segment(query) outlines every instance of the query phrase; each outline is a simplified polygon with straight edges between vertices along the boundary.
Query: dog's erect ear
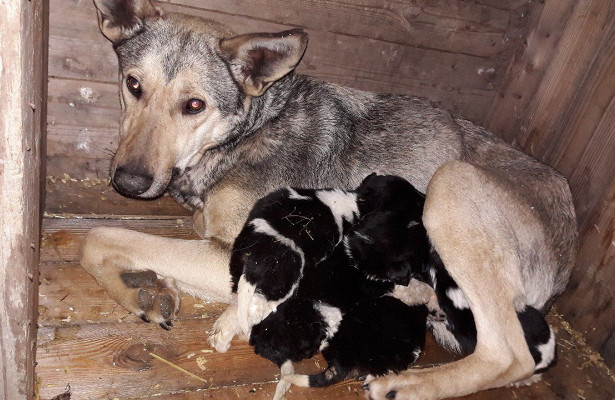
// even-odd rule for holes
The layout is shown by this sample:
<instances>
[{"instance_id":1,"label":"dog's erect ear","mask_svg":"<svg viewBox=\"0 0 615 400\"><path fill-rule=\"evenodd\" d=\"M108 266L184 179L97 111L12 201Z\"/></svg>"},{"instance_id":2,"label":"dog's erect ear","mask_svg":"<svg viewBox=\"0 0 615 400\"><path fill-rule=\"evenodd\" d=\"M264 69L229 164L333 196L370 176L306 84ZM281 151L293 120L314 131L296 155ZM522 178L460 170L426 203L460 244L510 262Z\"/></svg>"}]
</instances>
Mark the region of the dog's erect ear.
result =
<instances>
[{"instance_id":1,"label":"dog's erect ear","mask_svg":"<svg viewBox=\"0 0 615 400\"><path fill-rule=\"evenodd\" d=\"M122 40L128 39L137 33L143 26L145 19L159 17L162 15L162 10L152 4L151 0L94 0L98 16L99 27L104 36L108 38L114 44Z\"/></svg>"},{"instance_id":2,"label":"dog's erect ear","mask_svg":"<svg viewBox=\"0 0 615 400\"><path fill-rule=\"evenodd\" d=\"M278 33L262 33L242 35L220 40L220 49L222 55L230 65L235 79L243 89L248 96L260 96L275 82L293 70L299 62L306 49L308 37L306 33L298 28Z\"/></svg>"}]
</instances>

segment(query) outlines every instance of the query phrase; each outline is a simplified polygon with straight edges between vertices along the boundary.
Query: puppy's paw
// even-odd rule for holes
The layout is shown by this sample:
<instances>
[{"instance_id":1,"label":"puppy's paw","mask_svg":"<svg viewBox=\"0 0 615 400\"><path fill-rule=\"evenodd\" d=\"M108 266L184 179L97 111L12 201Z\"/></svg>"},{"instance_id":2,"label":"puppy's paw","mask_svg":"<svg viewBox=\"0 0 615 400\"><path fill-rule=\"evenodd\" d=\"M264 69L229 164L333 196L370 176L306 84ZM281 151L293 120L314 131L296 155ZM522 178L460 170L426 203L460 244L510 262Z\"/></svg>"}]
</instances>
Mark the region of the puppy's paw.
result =
<instances>
[{"instance_id":1,"label":"puppy's paw","mask_svg":"<svg viewBox=\"0 0 615 400\"><path fill-rule=\"evenodd\" d=\"M237 317L237 305L232 304L223 312L213 325L212 330L208 338L208 341L212 348L219 352L224 353L230 348L231 342L234 337L242 331L239 328Z\"/></svg>"},{"instance_id":2,"label":"puppy's paw","mask_svg":"<svg viewBox=\"0 0 615 400\"><path fill-rule=\"evenodd\" d=\"M120 275L122 281L126 287L127 292L122 305L146 322L154 322L159 324L163 329L168 330L173 326L171 320L175 319L180 307L180 294L172 279L160 279L153 271L147 270L145 271L138 271L122 272Z\"/></svg>"}]
</instances>

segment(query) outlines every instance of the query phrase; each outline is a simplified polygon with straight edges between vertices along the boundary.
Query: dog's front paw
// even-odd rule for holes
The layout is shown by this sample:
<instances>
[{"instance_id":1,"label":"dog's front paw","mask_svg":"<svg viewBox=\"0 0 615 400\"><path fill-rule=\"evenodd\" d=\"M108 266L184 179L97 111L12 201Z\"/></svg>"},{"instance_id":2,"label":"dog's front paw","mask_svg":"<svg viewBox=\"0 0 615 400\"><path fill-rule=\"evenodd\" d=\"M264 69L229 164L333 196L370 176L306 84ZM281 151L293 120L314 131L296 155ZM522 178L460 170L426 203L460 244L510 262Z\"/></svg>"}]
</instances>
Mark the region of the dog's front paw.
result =
<instances>
[{"instance_id":1,"label":"dog's front paw","mask_svg":"<svg viewBox=\"0 0 615 400\"><path fill-rule=\"evenodd\" d=\"M128 292L125 298L128 303L123 305L146 322L152 321L158 323L163 329L168 330L173 326L171 320L175 319L180 307L180 294L172 279L160 279L153 271L147 270L145 271L138 271L122 272L120 276Z\"/></svg>"},{"instance_id":2,"label":"dog's front paw","mask_svg":"<svg viewBox=\"0 0 615 400\"><path fill-rule=\"evenodd\" d=\"M428 384L423 385L418 382L417 376L411 371L407 371L400 374L392 374L385 376L376 378L369 376L366 380L363 389L366 390L366 397L371 400L385 400L389 399L404 400L431 400L435 398L429 392Z\"/></svg>"},{"instance_id":3,"label":"dog's front paw","mask_svg":"<svg viewBox=\"0 0 615 400\"><path fill-rule=\"evenodd\" d=\"M237 304L231 304L220 316L215 322L209 335L208 340L212 348L219 352L223 353L227 351L230 347L232 339L241 332L238 324L237 315Z\"/></svg>"}]
</instances>

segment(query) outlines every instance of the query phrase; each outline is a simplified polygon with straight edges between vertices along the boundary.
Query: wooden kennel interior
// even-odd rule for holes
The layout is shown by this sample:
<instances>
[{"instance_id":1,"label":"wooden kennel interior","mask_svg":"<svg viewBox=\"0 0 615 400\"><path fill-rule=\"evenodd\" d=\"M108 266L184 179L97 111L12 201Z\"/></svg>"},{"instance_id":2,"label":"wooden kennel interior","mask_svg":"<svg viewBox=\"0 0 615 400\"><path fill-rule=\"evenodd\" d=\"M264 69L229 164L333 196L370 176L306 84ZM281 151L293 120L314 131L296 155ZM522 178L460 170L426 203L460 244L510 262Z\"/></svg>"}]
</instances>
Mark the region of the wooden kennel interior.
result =
<instances>
[{"instance_id":1,"label":"wooden kennel interior","mask_svg":"<svg viewBox=\"0 0 615 400\"><path fill-rule=\"evenodd\" d=\"M166 197L150 202L131 201L116 194L108 184L107 167L118 138L117 62L110 44L99 33L91 0L17 0L0 3L0 128L3 134L0 146L0 282L0 399L9 400L28 398L50 399L71 389L73 399L133 399L270 398L277 369L254 355L246 343L237 342L228 354L215 354L205 342L206 331L224 306L184 297L179 321L170 333L144 323L114 304L78 265L78 248L86 231L96 225L122 226L162 235L195 238L188 213ZM549 317L558 332L560 363L533 387L493 390L469 398L603 399L615 397L615 387L609 367L615 366L615 49L615 2L602 0L169 0L159 2L163 8L211 18L231 25L238 33L303 28L311 35L308 50L298 70L302 73L362 89L425 96L480 124L563 173L568 178L574 196L581 239L577 264L568 288ZM350 382L324 390L292 390L288 398L362 398L360 384ZM318 357L299 366L309 372L323 366ZM441 358L433 343L425 359L435 363Z\"/></svg>"}]
</instances>

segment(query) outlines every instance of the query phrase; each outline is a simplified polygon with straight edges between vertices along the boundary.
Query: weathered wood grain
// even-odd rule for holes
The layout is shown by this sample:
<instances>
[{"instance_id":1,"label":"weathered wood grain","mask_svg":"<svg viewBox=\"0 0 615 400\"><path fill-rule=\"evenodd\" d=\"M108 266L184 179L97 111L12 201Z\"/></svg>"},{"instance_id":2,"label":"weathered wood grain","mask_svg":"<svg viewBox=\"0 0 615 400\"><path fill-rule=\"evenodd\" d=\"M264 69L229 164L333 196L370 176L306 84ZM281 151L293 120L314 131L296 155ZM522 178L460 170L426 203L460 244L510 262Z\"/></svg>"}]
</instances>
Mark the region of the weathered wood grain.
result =
<instances>
[{"instance_id":1,"label":"weathered wood grain","mask_svg":"<svg viewBox=\"0 0 615 400\"><path fill-rule=\"evenodd\" d=\"M34 371L36 348L36 312L38 297L39 226L44 196L41 190L44 173L44 132L46 111L47 33L47 2L40 0L24 2L0 2L0 9L0 286L1 290L0 299L0 400L33 399L35 388Z\"/></svg>"},{"instance_id":2,"label":"weathered wood grain","mask_svg":"<svg viewBox=\"0 0 615 400\"><path fill-rule=\"evenodd\" d=\"M75 398L145 397L157 394L167 394L182 390L194 391L202 388L228 386L243 382L263 383L272 381L278 371L274 364L255 356L251 347L244 342L234 342L232 353L224 354L213 352L206 341L206 331L211 328L212 320L183 320L177 322L169 333L156 325L139 322L81 325L62 327L43 327L39 329L38 375L42 378L41 397L49 397L54 384L63 387L69 381ZM203 378L206 382L195 379L155 359L149 351ZM198 362L206 369L201 371Z\"/></svg>"},{"instance_id":3,"label":"weathered wood grain","mask_svg":"<svg viewBox=\"0 0 615 400\"><path fill-rule=\"evenodd\" d=\"M615 348L612 337L615 329L615 308L613 304L615 279L612 272L615 268L615 180L611 180L608 189L602 197L597 208L593 211L586 227L582 232L580 247L577 258L577 266L573 273L568 289L558 301L558 306L566 315L572 324L584 334L588 342L592 347L600 350L606 361L612 368L615 364Z\"/></svg>"},{"instance_id":4,"label":"weathered wood grain","mask_svg":"<svg viewBox=\"0 0 615 400\"><path fill-rule=\"evenodd\" d=\"M615 84L612 77L615 72L615 9L612 3L587 0L577 2L553 53L553 57L533 97L529 100L519 99L520 112L509 126L514 128L508 132L528 152L558 169L569 179L574 199L581 236L577 266L572 275L569 288L560 301L560 307L576 328L584 331L589 342L596 348L604 348L615 327L615 312L612 271L615 266L612 262L612 215L605 211L613 198L608 193L615 171L612 159L615 152ZM555 6L546 2L543 14L551 20L559 14L545 11ZM535 86L536 80L521 77L512 87L526 81ZM534 28L536 34L553 23L541 23ZM557 2L556 8L566 6L565 2ZM514 106L515 101L503 101ZM608 359L609 364L615 363L614 359ZM568 11L562 7L563 16ZM530 94L526 87L521 89ZM548 38L543 44L550 44Z\"/></svg>"},{"instance_id":5,"label":"weathered wood grain","mask_svg":"<svg viewBox=\"0 0 615 400\"><path fill-rule=\"evenodd\" d=\"M45 212L51 214L114 215L151 215L174 216L185 216L192 215L189 211L178 204L171 197L166 195L152 200L137 200L124 197L117 193L110 185L108 179L76 179L67 174L57 176L47 177L46 202Z\"/></svg>"},{"instance_id":6,"label":"weathered wood grain","mask_svg":"<svg viewBox=\"0 0 615 400\"><path fill-rule=\"evenodd\" d=\"M552 1L537 2L531 11L526 35L519 45L512 59L484 122L485 127L507 141L513 143L522 130L527 128L522 124L527 123L526 119L529 105L542 81L548 67L552 61L562 34L577 2L573 0L550 0Z\"/></svg>"},{"instance_id":7,"label":"weathered wood grain","mask_svg":"<svg viewBox=\"0 0 615 400\"><path fill-rule=\"evenodd\" d=\"M491 58L508 60L518 37L510 36L511 31L524 17L519 8L529 9L529 1L522 2L514 12L494 5L486 5L475 2L457 1L380 1L376 0L328 1L317 0L305 1L294 0L290 1L256 1L246 2L237 0L227 1L222 0L203 2L196 0L168 0L168 2L223 13L267 21L280 22L313 30L397 43L415 47L430 48L450 52L455 52Z\"/></svg>"},{"instance_id":8,"label":"weathered wood grain","mask_svg":"<svg viewBox=\"0 0 615 400\"><path fill-rule=\"evenodd\" d=\"M296 25L306 28L311 36L309 49L299 68L299 72L362 89L381 92L406 93L430 98L474 121L482 121L506 68L507 59L525 26L528 2L511 3L512 8L460 1L451 4L440 2L399 3L393 2L382 4L373 1L349 3L331 1L321 2L293 2L282 7L272 3L213 2L205 8L201 2L173 2L183 4L162 4L169 10L189 13L216 19L238 28L238 32L281 30ZM99 33L92 3L70 0L51 0L49 94L48 175L61 176L66 173L77 179L106 179L109 162L118 140L119 106L116 83L117 75L117 61L110 45ZM57 199L51 196L47 209L58 212ZM76 209L69 212L81 213L83 209Z\"/></svg>"},{"instance_id":9,"label":"weathered wood grain","mask_svg":"<svg viewBox=\"0 0 615 400\"><path fill-rule=\"evenodd\" d=\"M71 384L74 396L81 398L147 398L157 396L174 399L219 398L226 396L242 398L264 398L270 394L279 372L275 366L255 355L245 342L235 340L229 352L224 354L214 353L204 341L204 337L215 315L210 319L191 319L177 321L171 332L166 332L155 326L141 322L117 322L85 325L47 326L41 327L39 333L39 360L38 373L41 378L41 395L49 397L61 391L67 383ZM552 400L566 398L606 399L615 395L615 389L608 372L591 360L593 355L572 336L562 329L561 321L549 317L557 332L560 354L558 365L545 374L544 380L530 387L504 388L480 393L463 398L478 400L496 400L531 399ZM342 399L363 397L359 382L346 383L325 389L306 389L292 388L288 400L305 398L328 399L338 395ZM430 337L420 366L449 361L452 357L436 347ZM313 373L324 368L324 362L320 356L297 365L298 372ZM187 375L152 357L150 351L202 378L203 382Z\"/></svg>"},{"instance_id":10,"label":"weathered wood grain","mask_svg":"<svg viewBox=\"0 0 615 400\"><path fill-rule=\"evenodd\" d=\"M133 215L123 217L106 215L90 216L83 216L64 218L45 218L42 225L43 229L41 244L41 262L78 262L81 242L89 230L95 227L104 226L132 229L146 233L169 237L175 237L189 240L199 238L192 228L192 218L187 216L153 217Z\"/></svg>"},{"instance_id":11,"label":"weathered wood grain","mask_svg":"<svg viewBox=\"0 0 615 400\"><path fill-rule=\"evenodd\" d=\"M526 151L547 162L551 162L551 147L570 139L562 136L565 126L583 88L583 83L594 60L606 41L611 40L608 33L613 19L613 3L596 0L582 0L577 3L558 45L556 55L552 60L537 92L530 102L526 118L526 123L517 136L517 141Z\"/></svg>"},{"instance_id":12,"label":"weathered wood grain","mask_svg":"<svg viewBox=\"0 0 615 400\"><path fill-rule=\"evenodd\" d=\"M166 9L215 19L237 28L238 33L282 30L294 26L304 27L310 33L310 45L298 71L320 78L361 89L383 92L404 93L427 97L472 120L481 122L504 74L508 60L526 28L530 2L519 0L502 4L460 1L378 2L373 0L292 2L283 4L275 1L262 2L218 1L203 3L190 0L162 2ZM93 3L74 0L51 0L49 62L48 158L47 163L48 175L57 177L67 174L76 179L107 179L110 157L117 146L120 113L117 91L117 61L110 44L99 32ZM87 209L52 194L47 204L47 212L89 213Z\"/></svg>"}]
</instances>

